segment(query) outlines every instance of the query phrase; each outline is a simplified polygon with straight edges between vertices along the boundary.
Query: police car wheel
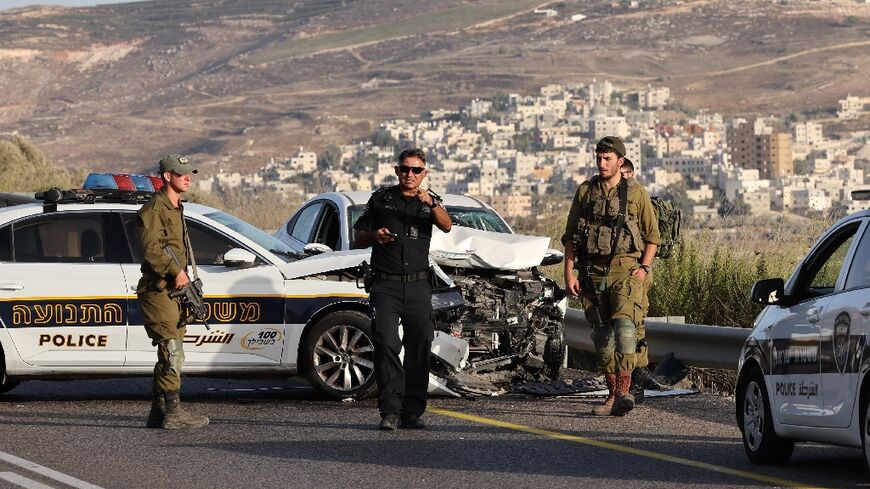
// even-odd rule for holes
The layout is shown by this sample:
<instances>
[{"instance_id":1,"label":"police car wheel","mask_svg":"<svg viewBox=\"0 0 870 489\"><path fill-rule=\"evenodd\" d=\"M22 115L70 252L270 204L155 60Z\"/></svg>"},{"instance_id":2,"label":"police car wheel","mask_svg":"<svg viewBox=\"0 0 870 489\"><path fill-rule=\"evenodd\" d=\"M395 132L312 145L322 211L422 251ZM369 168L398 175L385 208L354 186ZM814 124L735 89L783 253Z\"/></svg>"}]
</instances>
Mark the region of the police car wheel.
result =
<instances>
[{"instance_id":1,"label":"police car wheel","mask_svg":"<svg viewBox=\"0 0 870 489\"><path fill-rule=\"evenodd\" d=\"M7 392L15 388L19 383L17 382L11 382L6 379L5 372L5 360L3 357L2 350L0 350L0 394Z\"/></svg>"},{"instance_id":2,"label":"police car wheel","mask_svg":"<svg viewBox=\"0 0 870 489\"><path fill-rule=\"evenodd\" d=\"M5 358L2 346L0 346L0 394L7 392L15 388L19 383L17 382L11 382L6 378L5 371Z\"/></svg>"},{"instance_id":3,"label":"police car wheel","mask_svg":"<svg viewBox=\"0 0 870 489\"><path fill-rule=\"evenodd\" d=\"M1 384L0 382L0 394L6 393L7 392L13 389L19 385L19 383L17 382L11 382L5 380L5 378Z\"/></svg>"},{"instance_id":4,"label":"police car wheel","mask_svg":"<svg viewBox=\"0 0 870 489\"><path fill-rule=\"evenodd\" d=\"M358 399L369 397L375 389L374 364L374 348L371 331L371 320L364 314L352 311L343 311L330 314L317 322L306 335L301 353L301 357L306 375L313 386L328 397L335 399L353 398Z\"/></svg>"},{"instance_id":5,"label":"police car wheel","mask_svg":"<svg viewBox=\"0 0 870 489\"><path fill-rule=\"evenodd\" d=\"M865 468L870 472L870 396L861 396L865 398L865 404L863 407L862 434L864 461Z\"/></svg>"},{"instance_id":6,"label":"police car wheel","mask_svg":"<svg viewBox=\"0 0 870 489\"><path fill-rule=\"evenodd\" d=\"M744 448L751 462L758 465L771 465L782 464L788 461L793 451L794 444L792 440L782 438L777 435L774 430L769 397L766 390L761 372L755 369L741 381L738 387L738 402L741 410L742 418L741 428Z\"/></svg>"}]
</instances>

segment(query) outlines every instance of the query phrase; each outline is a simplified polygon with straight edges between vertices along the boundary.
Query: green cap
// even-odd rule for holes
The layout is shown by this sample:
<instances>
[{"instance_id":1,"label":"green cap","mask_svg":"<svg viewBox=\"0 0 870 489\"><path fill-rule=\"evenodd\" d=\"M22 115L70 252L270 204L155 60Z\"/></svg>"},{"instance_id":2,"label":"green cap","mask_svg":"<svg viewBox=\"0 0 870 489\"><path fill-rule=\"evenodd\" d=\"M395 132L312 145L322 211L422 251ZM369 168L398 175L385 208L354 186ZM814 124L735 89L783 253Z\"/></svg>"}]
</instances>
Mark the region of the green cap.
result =
<instances>
[{"instance_id":1,"label":"green cap","mask_svg":"<svg viewBox=\"0 0 870 489\"><path fill-rule=\"evenodd\" d=\"M198 172L199 171L191 166L187 157L177 154L171 154L162 158L159 162L159 173L170 171L180 175L185 175Z\"/></svg>"},{"instance_id":2,"label":"green cap","mask_svg":"<svg viewBox=\"0 0 870 489\"><path fill-rule=\"evenodd\" d=\"M615 136L606 136L599 140L596 146L596 152L602 153L607 152L615 152L621 157L630 162L626 156L626 151L625 146L621 139Z\"/></svg>"}]
</instances>

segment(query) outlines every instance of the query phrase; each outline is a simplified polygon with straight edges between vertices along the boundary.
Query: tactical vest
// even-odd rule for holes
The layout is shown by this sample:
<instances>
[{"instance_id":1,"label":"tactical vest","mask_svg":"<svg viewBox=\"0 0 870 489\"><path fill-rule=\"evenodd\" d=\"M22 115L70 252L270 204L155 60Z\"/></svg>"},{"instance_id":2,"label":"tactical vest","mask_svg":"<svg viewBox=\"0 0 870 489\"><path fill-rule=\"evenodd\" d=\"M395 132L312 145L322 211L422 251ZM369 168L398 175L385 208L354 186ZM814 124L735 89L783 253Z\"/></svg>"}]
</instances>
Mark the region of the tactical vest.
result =
<instances>
[{"instance_id":1,"label":"tactical vest","mask_svg":"<svg viewBox=\"0 0 870 489\"><path fill-rule=\"evenodd\" d=\"M618 256L641 251L644 246L637 214L637 206L626 205L626 216L623 230L614 246L616 251L612 250L614 234L619 212L619 191L615 192L612 197L607 197L602 187L599 183L600 179L596 176L589 180L588 190L583 199L580 215L574 240L578 257L593 259L605 259L611 255Z\"/></svg>"}]
</instances>

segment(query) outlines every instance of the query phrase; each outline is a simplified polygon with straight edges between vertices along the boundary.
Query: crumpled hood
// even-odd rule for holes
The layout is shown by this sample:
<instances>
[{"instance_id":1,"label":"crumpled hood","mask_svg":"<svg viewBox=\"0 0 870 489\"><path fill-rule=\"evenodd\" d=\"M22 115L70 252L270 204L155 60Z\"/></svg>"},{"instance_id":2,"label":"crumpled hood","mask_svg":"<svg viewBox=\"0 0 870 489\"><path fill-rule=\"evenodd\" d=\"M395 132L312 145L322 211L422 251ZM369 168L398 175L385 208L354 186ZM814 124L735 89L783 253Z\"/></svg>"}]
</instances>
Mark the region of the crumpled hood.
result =
<instances>
[{"instance_id":1,"label":"crumpled hood","mask_svg":"<svg viewBox=\"0 0 870 489\"><path fill-rule=\"evenodd\" d=\"M540 265L548 250L550 239L546 237L537 237L514 234L490 232L459 226L453 226L448 234L434 228L430 248L430 255L436 263L446 266L465 268L481 268L507 270L517 270L526 269Z\"/></svg>"},{"instance_id":2,"label":"crumpled hood","mask_svg":"<svg viewBox=\"0 0 870 489\"><path fill-rule=\"evenodd\" d=\"M364 261L370 261L371 248L354 250L330 252L309 257L279 266L286 279L295 279L312 275L338 270L354 268Z\"/></svg>"}]
</instances>

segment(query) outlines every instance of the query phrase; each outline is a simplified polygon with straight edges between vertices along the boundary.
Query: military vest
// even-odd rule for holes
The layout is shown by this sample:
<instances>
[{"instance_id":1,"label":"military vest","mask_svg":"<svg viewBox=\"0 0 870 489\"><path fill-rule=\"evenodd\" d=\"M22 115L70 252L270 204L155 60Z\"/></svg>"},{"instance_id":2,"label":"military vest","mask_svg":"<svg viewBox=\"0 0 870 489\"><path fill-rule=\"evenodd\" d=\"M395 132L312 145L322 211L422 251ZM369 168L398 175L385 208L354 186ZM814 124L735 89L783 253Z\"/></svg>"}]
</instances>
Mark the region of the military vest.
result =
<instances>
[{"instance_id":1,"label":"military vest","mask_svg":"<svg viewBox=\"0 0 870 489\"><path fill-rule=\"evenodd\" d=\"M619 215L620 204L618 191L608 198L598 176L594 176L589 182L588 190L583 200L577 227L577 233L572 240L575 244L578 257L592 259L605 259L611 255L616 256L633 253L643 250L644 244L637 214L637 206L626 205L626 215L622 232L615 244L615 250L613 250L615 229Z\"/></svg>"}]
</instances>

